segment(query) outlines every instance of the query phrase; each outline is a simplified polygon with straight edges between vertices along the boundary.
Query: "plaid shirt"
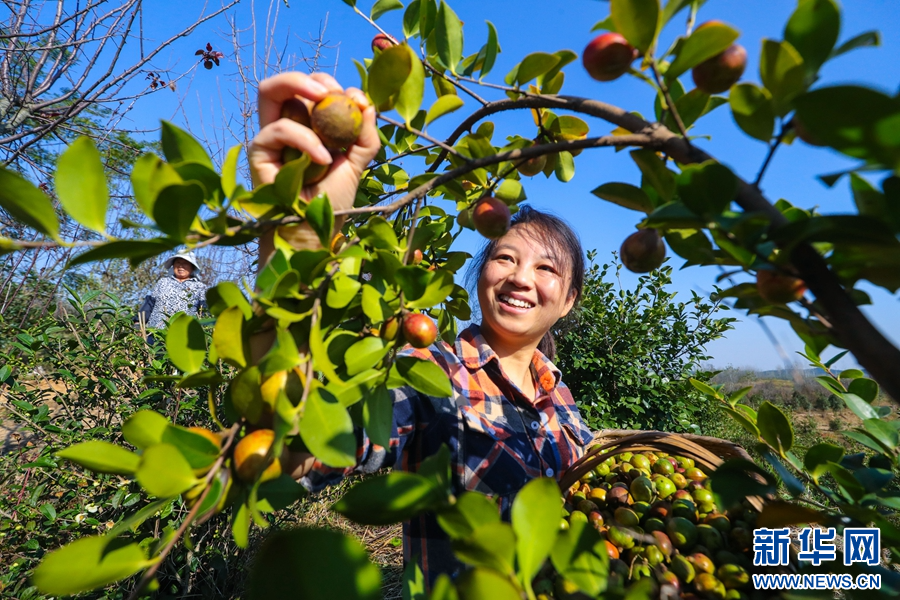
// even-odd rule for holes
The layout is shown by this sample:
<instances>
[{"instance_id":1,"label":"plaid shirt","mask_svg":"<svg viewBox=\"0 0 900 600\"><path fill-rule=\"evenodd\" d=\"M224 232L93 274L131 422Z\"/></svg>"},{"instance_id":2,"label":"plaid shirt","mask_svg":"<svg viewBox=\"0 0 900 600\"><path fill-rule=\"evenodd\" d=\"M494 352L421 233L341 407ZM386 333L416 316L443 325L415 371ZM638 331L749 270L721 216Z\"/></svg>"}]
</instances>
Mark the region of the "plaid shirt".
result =
<instances>
[{"instance_id":1,"label":"plaid shirt","mask_svg":"<svg viewBox=\"0 0 900 600\"><path fill-rule=\"evenodd\" d=\"M406 349L403 354L428 359L440 366L451 377L453 398L429 397L407 386L392 390L394 405L394 431L388 449L372 444L363 430L359 432L358 466L350 469L331 469L318 462L302 483L313 492L335 483L351 472L373 472L385 466L415 472L424 459L432 455L445 443L450 449L453 494L476 491L497 499L502 517L509 521L511 505L516 493L530 480L544 476L558 478L581 455L593 436L580 415L569 390L562 382L559 370L538 350L532 359L532 371L539 386L539 396L532 402L502 371L498 357L483 338L476 324L461 332L454 346L441 342L423 350ZM439 526L433 514L425 514L403 524L405 563L417 556L430 588L440 573L456 574L462 566L453 555L448 537Z\"/></svg>"}]
</instances>

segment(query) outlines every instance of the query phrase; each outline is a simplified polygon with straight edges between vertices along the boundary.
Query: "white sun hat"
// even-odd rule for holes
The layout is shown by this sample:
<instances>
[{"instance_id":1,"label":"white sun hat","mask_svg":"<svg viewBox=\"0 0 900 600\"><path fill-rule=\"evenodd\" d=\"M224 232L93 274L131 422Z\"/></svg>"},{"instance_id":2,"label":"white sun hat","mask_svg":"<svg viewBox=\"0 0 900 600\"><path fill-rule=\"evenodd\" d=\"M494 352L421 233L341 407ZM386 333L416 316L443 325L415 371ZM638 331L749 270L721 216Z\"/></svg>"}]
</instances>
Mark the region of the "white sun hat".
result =
<instances>
[{"instance_id":1,"label":"white sun hat","mask_svg":"<svg viewBox=\"0 0 900 600\"><path fill-rule=\"evenodd\" d=\"M201 270L201 268L196 258L192 252L188 251L188 252L179 253L167 259L163 265L166 270L172 268L175 259L179 258L188 262L194 266L194 271L192 275L198 274Z\"/></svg>"}]
</instances>

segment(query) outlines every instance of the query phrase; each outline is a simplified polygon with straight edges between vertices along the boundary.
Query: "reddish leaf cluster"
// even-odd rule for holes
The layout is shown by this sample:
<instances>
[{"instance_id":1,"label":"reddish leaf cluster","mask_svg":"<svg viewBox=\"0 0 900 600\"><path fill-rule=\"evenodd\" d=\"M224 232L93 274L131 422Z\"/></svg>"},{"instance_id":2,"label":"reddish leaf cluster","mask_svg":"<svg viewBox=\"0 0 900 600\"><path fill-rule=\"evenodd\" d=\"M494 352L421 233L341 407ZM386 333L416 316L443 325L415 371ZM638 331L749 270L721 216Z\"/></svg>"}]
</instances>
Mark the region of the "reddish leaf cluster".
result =
<instances>
[{"instance_id":1,"label":"reddish leaf cluster","mask_svg":"<svg viewBox=\"0 0 900 600\"><path fill-rule=\"evenodd\" d=\"M201 60L203 61L203 66L208 70L213 68L213 62L216 67L220 65L220 59L224 57L223 52L214 51L211 44L207 42L205 49L201 48L195 52L195 56L201 56Z\"/></svg>"}]
</instances>

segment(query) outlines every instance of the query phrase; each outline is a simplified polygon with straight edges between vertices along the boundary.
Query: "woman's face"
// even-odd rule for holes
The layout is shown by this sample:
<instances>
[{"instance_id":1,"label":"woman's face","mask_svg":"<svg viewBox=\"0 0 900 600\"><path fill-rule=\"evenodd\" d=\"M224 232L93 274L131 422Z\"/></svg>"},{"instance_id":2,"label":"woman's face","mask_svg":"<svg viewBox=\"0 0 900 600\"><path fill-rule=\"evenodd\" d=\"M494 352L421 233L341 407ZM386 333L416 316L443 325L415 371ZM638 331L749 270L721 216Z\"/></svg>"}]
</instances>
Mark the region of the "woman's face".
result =
<instances>
[{"instance_id":1,"label":"woman's face","mask_svg":"<svg viewBox=\"0 0 900 600\"><path fill-rule=\"evenodd\" d=\"M193 265L189 262L181 258L175 258L173 262L173 269L175 277L180 280L188 278L191 274L193 270Z\"/></svg>"},{"instance_id":2,"label":"woman's face","mask_svg":"<svg viewBox=\"0 0 900 600\"><path fill-rule=\"evenodd\" d=\"M570 277L566 265L560 263L527 225L514 227L499 240L487 262L478 283L478 298L482 313L482 326L500 342L525 345L539 342L543 336L558 320L569 312L574 304L575 294L569 293Z\"/></svg>"}]
</instances>

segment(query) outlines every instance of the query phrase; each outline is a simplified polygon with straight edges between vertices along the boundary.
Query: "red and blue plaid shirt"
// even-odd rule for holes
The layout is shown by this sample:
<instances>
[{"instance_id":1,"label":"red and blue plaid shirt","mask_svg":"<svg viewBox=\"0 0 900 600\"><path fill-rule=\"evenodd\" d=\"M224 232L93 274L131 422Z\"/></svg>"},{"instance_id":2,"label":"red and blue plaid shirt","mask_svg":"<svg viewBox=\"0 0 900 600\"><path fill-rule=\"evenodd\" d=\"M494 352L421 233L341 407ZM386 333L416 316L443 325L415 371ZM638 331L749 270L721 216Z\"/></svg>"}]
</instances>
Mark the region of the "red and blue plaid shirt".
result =
<instances>
[{"instance_id":1,"label":"red and blue plaid shirt","mask_svg":"<svg viewBox=\"0 0 900 600\"><path fill-rule=\"evenodd\" d=\"M497 499L502 516L508 520L514 495L529 481L542 476L557 478L582 455L593 436L580 415L569 390L562 382L559 370L541 352L536 351L532 361L533 373L538 384L538 396L532 401L503 373L498 357L483 338L476 324L461 332L454 346L441 342L423 350L406 349L403 354L432 360L449 375L453 389L453 398L430 397L406 386L392 390L394 405L394 431L388 449L372 444L364 432L360 432L359 465L345 470L328 468L318 462L303 482L312 492L335 483L350 472L373 472L385 466L415 472L424 459L434 454L444 443L450 448L453 492L476 491ZM425 514L403 524L405 563L417 556L429 587L440 573L456 574L461 565L453 555L449 539L432 514Z\"/></svg>"}]
</instances>

